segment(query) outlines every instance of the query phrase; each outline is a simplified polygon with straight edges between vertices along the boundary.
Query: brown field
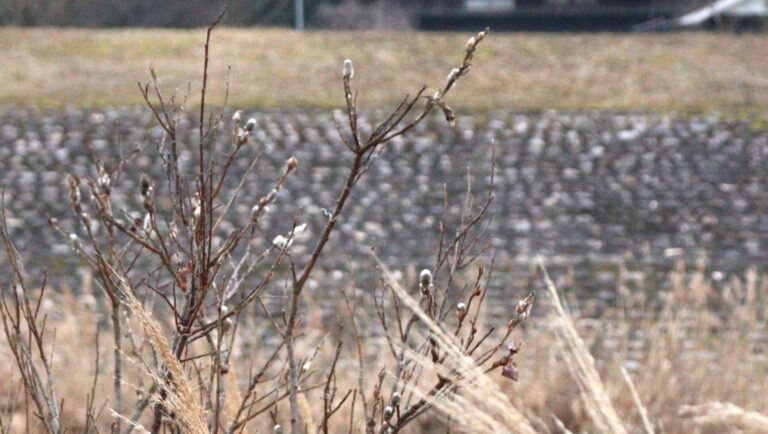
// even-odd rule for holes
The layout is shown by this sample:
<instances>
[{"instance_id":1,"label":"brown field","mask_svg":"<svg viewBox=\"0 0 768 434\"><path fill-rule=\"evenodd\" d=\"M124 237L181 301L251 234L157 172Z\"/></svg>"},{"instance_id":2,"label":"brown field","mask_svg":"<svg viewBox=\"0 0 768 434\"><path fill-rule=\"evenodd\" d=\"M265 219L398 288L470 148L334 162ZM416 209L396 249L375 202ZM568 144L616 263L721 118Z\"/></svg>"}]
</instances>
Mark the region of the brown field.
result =
<instances>
[{"instance_id":1,"label":"brown field","mask_svg":"<svg viewBox=\"0 0 768 434\"><path fill-rule=\"evenodd\" d=\"M746 108L764 111L768 106L768 37L719 34L683 33L659 35L549 35L493 34L475 62L483 74L472 74L457 90L453 100L468 108L588 108L650 110L734 111ZM459 59L466 34L394 33L367 32L359 33L314 32L299 34L285 29L223 29L215 35L212 50L214 62L211 71L213 102L220 102L224 91L227 66L232 65L230 104L242 107L277 107L296 106L339 107L343 102L339 77L342 60L350 56L356 65L361 107L394 104L401 91L439 83L444 79L434 71L445 71ZM148 78L148 65L153 64L165 84L186 88L186 79L199 76L203 32L199 30L97 30L0 28L0 83L0 102L49 106L75 105L98 106L141 103L135 82ZM191 82L194 91L200 82Z\"/></svg>"}]
</instances>

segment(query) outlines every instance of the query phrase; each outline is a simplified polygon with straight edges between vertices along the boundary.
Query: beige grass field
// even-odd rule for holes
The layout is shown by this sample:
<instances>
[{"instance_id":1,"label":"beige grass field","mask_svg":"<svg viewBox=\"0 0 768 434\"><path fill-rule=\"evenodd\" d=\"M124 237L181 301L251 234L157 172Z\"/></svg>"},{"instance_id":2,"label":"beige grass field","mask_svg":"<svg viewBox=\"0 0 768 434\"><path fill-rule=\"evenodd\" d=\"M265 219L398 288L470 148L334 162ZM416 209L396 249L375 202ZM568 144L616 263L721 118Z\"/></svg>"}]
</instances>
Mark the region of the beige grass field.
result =
<instances>
[{"instance_id":1,"label":"beige grass field","mask_svg":"<svg viewBox=\"0 0 768 434\"><path fill-rule=\"evenodd\" d=\"M686 110L727 112L747 108L763 111L768 107L768 36L738 36L726 34L683 33L659 35L551 35L495 34L475 62L484 73L472 75L457 91L454 100L470 108L605 108L639 110ZM231 104L238 106L284 107L289 106L339 106L342 102L339 76L342 59L351 57L357 68L356 79L362 89L361 106L393 104L400 94L391 91L438 83L445 78L434 73L447 70L457 59L466 34L394 33L367 32L359 33L310 32L301 35L285 29L231 29L218 31L212 47L212 102L222 100L227 67L231 65ZM51 106L74 105L121 105L141 102L136 82L148 78L147 66L154 65L164 82L185 88L188 77L199 77L203 32L199 30L81 30L0 28L0 102Z\"/></svg>"}]
</instances>

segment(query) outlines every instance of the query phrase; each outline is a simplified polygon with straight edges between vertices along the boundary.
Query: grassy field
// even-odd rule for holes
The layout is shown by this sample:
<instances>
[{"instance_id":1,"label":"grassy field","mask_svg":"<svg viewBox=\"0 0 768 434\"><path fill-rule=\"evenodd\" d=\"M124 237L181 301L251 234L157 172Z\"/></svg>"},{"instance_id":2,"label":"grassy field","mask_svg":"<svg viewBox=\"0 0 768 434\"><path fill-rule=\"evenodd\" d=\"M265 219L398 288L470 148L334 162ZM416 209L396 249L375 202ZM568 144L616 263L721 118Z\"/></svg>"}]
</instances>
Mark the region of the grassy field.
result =
<instances>
[{"instance_id":1,"label":"grassy field","mask_svg":"<svg viewBox=\"0 0 768 434\"><path fill-rule=\"evenodd\" d=\"M451 99L471 108L584 108L699 111L768 110L768 36L737 36L725 34L682 33L659 35L554 35L494 34L480 51L475 65L483 74L472 74ZM392 90L417 89L420 84L438 84L462 54L466 34L400 33L351 33L311 32L304 34L274 29L223 29L215 34L212 51L212 101L222 100L228 68L231 64L231 105L258 107L308 106L329 107L342 105L340 66L346 56L355 62L362 106L393 104L399 95ZM167 88L185 88L190 79L193 90L199 86L204 30L81 30L0 28L0 53L4 62L0 70L0 103L53 107L65 105L103 106L140 103L136 81L148 79L148 65L153 64Z\"/></svg>"}]
</instances>

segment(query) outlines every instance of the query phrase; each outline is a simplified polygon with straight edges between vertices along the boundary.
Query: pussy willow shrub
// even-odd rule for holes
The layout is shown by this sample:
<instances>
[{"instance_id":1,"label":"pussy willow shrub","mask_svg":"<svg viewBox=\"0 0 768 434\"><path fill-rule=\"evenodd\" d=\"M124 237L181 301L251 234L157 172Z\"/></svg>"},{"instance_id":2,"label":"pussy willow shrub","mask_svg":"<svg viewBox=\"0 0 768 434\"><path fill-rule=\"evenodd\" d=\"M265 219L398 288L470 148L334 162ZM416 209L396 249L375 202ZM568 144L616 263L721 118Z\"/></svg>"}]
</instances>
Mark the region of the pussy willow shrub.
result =
<instances>
[{"instance_id":1,"label":"pussy willow shrub","mask_svg":"<svg viewBox=\"0 0 768 434\"><path fill-rule=\"evenodd\" d=\"M262 226L270 207L280 206L281 191L290 175L299 170L313 170L294 157L287 159L271 189L259 198L240 195L247 174L235 184L227 183L235 159L252 158L251 172L259 158L253 136L257 121L244 119L241 110L226 120L223 111L210 110L206 100L210 42L221 15L207 30L197 130L194 145L177 133L190 94L165 93L154 73L139 89L164 135L154 146L154 161L163 168L161 180L142 175L135 190L122 192L136 205L118 205L113 197L137 154L130 154L114 162L94 158L94 172L69 175L71 221L49 221L93 273L110 310L104 321L111 330L113 353L111 361L111 397L99 397L89 394L84 425L86 432L102 431L98 419L104 406L111 412L110 432L241 432L260 419L277 432L329 432L331 426L363 427L366 433L397 433L430 411L443 417L481 401L499 398L493 382L518 378L513 356L519 350L509 335L529 314L534 294L521 299L507 324L488 327L482 317L492 266L485 239L487 217L493 198L493 168L488 193L478 204L468 192L459 221L449 218L447 191L433 265L420 273L418 288L406 291L378 259L373 267L373 301L388 364L371 377L363 355L369 342L360 327L356 298L344 289L346 313L339 321L354 343L349 349L343 345L345 333L334 334L337 343L317 342L304 331L302 300L309 282L357 184L391 141L407 133L434 112L453 125L455 116L446 98L455 85L470 72L477 48L489 32L483 31L467 40L462 60L435 91L423 87L400 102L389 115L367 130L360 129L352 61L343 62L341 79L346 109L346 128L336 125L346 149L339 149L338 158L346 161L346 179L305 263L291 255L294 238L306 228L301 212L295 213L288 233L271 234ZM52 433L62 433L61 401L51 367L55 341L40 310L46 284L36 291L3 223L2 237L12 271L9 290L3 293L0 315L30 410L27 421ZM289 281L286 302L280 315L267 315L263 321L281 341L267 357L256 347L246 382L227 381L233 374L233 349L239 333L274 285L276 276ZM531 431L515 409L499 408L472 422L467 415L450 415L456 426L472 431L496 430L505 424L519 424L522 431ZM138 384L137 399L125 402L126 388L134 389L124 374L130 365L152 381ZM251 209L246 223L233 229L222 229L243 202ZM332 349L323 367L311 363L320 345ZM341 356L359 362L359 370L337 371ZM194 172L189 174L180 155L194 154ZM319 399L307 400L306 393L322 389ZM231 138L228 146L216 145L223 134ZM259 250L255 238L265 239L267 247ZM343 413L344 421L330 421Z\"/></svg>"}]
</instances>

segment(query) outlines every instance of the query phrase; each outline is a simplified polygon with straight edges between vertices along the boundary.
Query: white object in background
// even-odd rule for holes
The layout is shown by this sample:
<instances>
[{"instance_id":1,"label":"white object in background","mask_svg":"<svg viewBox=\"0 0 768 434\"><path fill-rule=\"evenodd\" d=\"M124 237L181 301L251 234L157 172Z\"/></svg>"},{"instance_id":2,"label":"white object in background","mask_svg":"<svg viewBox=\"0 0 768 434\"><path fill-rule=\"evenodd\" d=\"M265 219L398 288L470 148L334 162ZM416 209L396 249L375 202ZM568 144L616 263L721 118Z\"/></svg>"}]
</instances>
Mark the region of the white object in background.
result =
<instances>
[{"instance_id":1,"label":"white object in background","mask_svg":"<svg viewBox=\"0 0 768 434\"><path fill-rule=\"evenodd\" d=\"M465 8L470 11L504 11L513 10L515 7L515 0L465 0Z\"/></svg>"},{"instance_id":2,"label":"white object in background","mask_svg":"<svg viewBox=\"0 0 768 434\"><path fill-rule=\"evenodd\" d=\"M718 0L705 7L699 9L677 19L678 24L682 26L694 26L702 24L711 18L720 15L759 16L768 16L768 1L764 0Z\"/></svg>"}]
</instances>

